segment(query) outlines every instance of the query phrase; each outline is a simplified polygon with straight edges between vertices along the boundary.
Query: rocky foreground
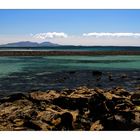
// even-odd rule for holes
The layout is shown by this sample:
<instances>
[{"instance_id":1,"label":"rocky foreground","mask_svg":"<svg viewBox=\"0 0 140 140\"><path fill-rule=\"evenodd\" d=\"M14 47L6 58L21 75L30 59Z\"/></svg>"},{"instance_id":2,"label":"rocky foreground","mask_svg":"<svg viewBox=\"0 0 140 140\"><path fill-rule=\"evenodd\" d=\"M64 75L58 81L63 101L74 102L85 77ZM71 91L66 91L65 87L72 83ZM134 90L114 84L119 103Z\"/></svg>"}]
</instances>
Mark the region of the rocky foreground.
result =
<instances>
[{"instance_id":1,"label":"rocky foreground","mask_svg":"<svg viewBox=\"0 0 140 140\"><path fill-rule=\"evenodd\" d=\"M0 99L0 130L41 130L45 131L50 130L89 130L93 131L102 130L140 130L140 91L139 87L135 92L129 92L124 89L120 87L108 90L104 90L99 88L90 89L86 87L81 87L72 90L68 89L62 90L61 91L49 90L45 92L37 91L33 91L27 95L21 94L14 94L4 98Z\"/></svg>"}]
</instances>

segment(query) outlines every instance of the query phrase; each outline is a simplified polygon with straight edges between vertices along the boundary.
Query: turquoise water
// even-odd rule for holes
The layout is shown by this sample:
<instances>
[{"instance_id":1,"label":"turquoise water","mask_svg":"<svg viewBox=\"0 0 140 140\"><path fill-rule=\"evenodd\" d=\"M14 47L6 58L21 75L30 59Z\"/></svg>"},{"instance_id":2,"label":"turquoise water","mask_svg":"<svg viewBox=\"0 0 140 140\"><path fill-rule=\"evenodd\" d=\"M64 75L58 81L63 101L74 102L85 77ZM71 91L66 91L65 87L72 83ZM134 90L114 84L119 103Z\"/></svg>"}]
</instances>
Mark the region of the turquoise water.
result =
<instances>
[{"instance_id":1,"label":"turquoise water","mask_svg":"<svg viewBox=\"0 0 140 140\"><path fill-rule=\"evenodd\" d=\"M14 72L27 72L25 71L32 72L36 72L34 71L43 72L49 72L67 70L92 70L96 69L103 70L128 70L140 70L140 56L128 56L119 55L115 56L47 56L41 57L37 56L29 57L0 57L0 77L5 76Z\"/></svg>"}]
</instances>

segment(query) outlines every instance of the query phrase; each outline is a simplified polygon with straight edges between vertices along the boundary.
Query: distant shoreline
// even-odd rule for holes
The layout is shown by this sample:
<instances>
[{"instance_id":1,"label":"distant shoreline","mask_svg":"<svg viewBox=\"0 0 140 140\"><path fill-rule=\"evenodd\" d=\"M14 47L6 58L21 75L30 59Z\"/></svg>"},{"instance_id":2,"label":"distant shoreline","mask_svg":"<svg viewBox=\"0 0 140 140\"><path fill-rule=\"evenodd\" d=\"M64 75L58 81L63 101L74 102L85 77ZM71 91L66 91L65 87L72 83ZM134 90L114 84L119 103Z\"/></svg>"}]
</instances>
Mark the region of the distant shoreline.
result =
<instances>
[{"instance_id":1,"label":"distant shoreline","mask_svg":"<svg viewBox=\"0 0 140 140\"><path fill-rule=\"evenodd\" d=\"M0 56L38 56L53 55L140 55L140 51L18 51L14 50L16 51L0 51Z\"/></svg>"}]
</instances>

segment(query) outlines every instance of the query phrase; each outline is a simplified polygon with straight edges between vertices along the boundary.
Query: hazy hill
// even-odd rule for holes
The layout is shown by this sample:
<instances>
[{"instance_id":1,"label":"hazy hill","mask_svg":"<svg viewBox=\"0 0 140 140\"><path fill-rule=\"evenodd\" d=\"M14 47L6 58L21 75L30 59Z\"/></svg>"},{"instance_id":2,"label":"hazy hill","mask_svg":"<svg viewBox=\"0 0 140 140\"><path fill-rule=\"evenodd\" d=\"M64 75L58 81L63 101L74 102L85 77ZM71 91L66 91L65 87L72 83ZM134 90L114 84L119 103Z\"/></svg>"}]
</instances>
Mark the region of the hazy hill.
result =
<instances>
[{"instance_id":1,"label":"hazy hill","mask_svg":"<svg viewBox=\"0 0 140 140\"><path fill-rule=\"evenodd\" d=\"M11 43L0 45L0 47L33 47L46 46L58 46L60 45L49 42L44 42L40 43L27 41L20 41L22 42L17 42Z\"/></svg>"}]
</instances>

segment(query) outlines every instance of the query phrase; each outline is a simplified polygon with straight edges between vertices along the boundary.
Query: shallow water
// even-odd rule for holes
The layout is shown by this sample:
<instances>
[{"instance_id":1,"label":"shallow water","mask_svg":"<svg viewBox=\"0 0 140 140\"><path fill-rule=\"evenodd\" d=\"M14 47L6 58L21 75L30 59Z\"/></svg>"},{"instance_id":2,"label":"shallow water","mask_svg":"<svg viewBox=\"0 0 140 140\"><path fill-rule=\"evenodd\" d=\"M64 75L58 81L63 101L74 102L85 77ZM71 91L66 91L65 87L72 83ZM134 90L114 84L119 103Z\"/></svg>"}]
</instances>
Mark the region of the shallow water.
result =
<instances>
[{"instance_id":1,"label":"shallow water","mask_svg":"<svg viewBox=\"0 0 140 140\"><path fill-rule=\"evenodd\" d=\"M140 56L128 56L117 55L113 56L40 56L36 56L28 57L30 56L22 57L12 57L14 56L8 57L0 57L0 97L1 97L16 93L18 92L27 93L32 90L41 90L56 89L73 88L81 86L85 86L94 87L99 84L102 88L112 88L119 85L129 89L134 89L140 85L140 79L139 75L140 69ZM92 74L93 70L105 71L102 77L101 82L97 83L96 78ZM121 80L121 75L127 71L132 71L128 74L128 79ZM113 74L114 81L110 82L108 79L108 73L110 70ZM69 71L72 71L75 70L74 73ZM116 70L118 71L114 71L111 70Z\"/></svg>"},{"instance_id":2,"label":"shallow water","mask_svg":"<svg viewBox=\"0 0 140 140\"><path fill-rule=\"evenodd\" d=\"M140 56L129 56L117 55L115 56L46 56L42 57L36 56L28 57L30 56L22 57L0 57L0 77L2 76L6 76L14 72L33 72L37 71L44 72L49 72L66 70L92 70L96 69L101 70L140 70Z\"/></svg>"}]
</instances>

